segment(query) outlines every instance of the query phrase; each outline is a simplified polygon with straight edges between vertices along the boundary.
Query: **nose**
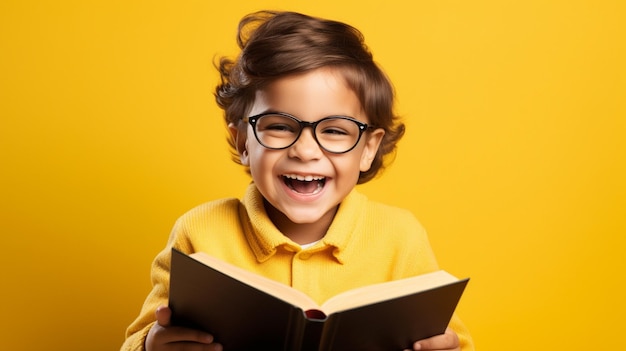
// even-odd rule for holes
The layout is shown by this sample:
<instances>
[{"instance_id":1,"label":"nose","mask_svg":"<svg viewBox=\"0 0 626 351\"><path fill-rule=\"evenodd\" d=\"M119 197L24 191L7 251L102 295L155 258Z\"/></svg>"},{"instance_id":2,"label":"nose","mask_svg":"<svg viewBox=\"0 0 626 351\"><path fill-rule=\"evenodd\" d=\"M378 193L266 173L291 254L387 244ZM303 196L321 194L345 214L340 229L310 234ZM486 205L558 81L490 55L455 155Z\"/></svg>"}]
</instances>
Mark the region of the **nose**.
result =
<instances>
[{"instance_id":1,"label":"nose","mask_svg":"<svg viewBox=\"0 0 626 351\"><path fill-rule=\"evenodd\" d=\"M322 157L323 151L320 146L317 142L315 138L313 128L304 128L301 133L297 141L293 145L288 148L288 153L289 157L295 158L299 159L303 161L308 161L318 159Z\"/></svg>"}]
</instances>

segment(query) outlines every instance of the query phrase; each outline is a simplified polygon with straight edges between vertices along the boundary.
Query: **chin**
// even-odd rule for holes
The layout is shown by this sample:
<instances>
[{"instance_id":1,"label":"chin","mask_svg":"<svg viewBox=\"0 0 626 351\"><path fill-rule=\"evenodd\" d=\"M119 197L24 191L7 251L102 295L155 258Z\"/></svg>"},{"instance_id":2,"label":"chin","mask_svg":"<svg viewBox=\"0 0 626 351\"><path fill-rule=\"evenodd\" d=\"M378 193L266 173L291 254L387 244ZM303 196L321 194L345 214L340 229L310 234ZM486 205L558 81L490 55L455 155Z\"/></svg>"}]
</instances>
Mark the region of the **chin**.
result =
<instances>
[{"instance_id":1,"label":"chin","mask_svg":"<svg viewBox=\"0 0 626 351\"><path fill-rule=\"evenodd\" d=\"M306 209L303 211L295 211L292 207L290 212L289 208L283 213L292 223L297 224L312 224L317 223L326 218L329 213L329 209Z\"/></svg>"},{"instance_id":2,"label":"chin","mask_svg":"<svg viewBox=\"0 0 626 351\"><path fill-rule=\"evenodd\" d=\"M287 217L292 223L297 224L312 224L314 223L319 222L322 217L322 216L317 215L313 216L303 216L299 215L301 216L287 216Z\"/></svg>"}]
</instances>

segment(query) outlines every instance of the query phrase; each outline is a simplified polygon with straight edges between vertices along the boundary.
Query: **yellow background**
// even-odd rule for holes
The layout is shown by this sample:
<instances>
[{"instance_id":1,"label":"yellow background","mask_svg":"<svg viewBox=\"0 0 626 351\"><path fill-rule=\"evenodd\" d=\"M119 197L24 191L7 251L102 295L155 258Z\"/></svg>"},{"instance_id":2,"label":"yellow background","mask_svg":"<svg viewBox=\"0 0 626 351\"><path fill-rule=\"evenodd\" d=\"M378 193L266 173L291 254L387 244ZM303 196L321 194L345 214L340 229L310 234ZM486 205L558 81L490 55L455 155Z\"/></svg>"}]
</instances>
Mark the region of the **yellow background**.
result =
<instances>
[{"instance_id":1,"label":"yellow background","mask_svg":"<svg viewBox=\"0 0 626 351\"><path fill-rule=\"evenodd\" d=\"M394 163L382 177L361 188L369 197L412 210L427 228L442 267L457 275L473 278L457 310L471 330L479 350L555 350L624 349L626 197L624 182L626 175L625 5L623 1L495 1L325 1L27 1L11 0L0 3L0 158L1 302L0 332L4 350L116 350L149 289L149 264L163 246L173 223L180 214L203 201L229 196L239 197L249 179L229 158L220 114L211 95L218 78L211 64L214 55L235 54L234 34L240 16L261 8L290 9L346 21L361 29L374 53L393 80L398 92L398 112L405 117L409 129Z\"/></svg>"}]
</instances>

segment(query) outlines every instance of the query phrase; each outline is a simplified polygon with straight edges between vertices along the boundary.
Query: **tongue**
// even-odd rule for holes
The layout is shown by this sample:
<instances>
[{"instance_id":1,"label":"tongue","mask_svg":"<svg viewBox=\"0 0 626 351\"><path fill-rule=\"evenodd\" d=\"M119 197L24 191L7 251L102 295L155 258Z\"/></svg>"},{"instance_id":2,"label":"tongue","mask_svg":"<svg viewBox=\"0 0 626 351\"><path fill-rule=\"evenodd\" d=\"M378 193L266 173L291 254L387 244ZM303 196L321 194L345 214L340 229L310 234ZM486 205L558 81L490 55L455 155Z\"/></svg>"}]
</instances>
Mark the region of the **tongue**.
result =
<instances>
[{"instance_id":1,"label":"tongue","mask_svg":"<svg viewBox=\"0 0 626 351\"><path fill-rule=\"evenodd\" d=\"M320 184L319 181L306 181L290 180L289 182L289 186L294 190L299 193L304 194L311 194L315 192L319 187Z\"/></svg>"}]
</instances>

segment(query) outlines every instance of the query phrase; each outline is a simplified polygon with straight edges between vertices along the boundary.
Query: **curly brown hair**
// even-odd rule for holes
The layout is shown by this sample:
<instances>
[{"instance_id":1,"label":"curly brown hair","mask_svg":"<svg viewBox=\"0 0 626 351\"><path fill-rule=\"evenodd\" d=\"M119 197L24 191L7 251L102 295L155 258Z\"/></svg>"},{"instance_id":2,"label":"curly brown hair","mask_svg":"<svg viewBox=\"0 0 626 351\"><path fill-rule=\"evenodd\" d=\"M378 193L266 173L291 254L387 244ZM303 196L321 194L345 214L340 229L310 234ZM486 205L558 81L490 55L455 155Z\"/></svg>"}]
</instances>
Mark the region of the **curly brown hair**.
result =
<instances>
[{"instance_id":1,"label":"curly brown hair","mask_svg":"<svg viewBox=\"0 0 626 351\"><path fill-rule=\"evenodd\" d=\"M372 126L384 129L385 134L369 171L360 173L358 184L364 183L372 179L384 168L385 164L395 152L397 143L404 134L405 127L393 110L394 104L394 92L393 87L387 76L373 60L373 56L364 42L364 38L361 32L348 24L292 12L259 11L246 16L239 22L237 41L242 53L234 60L223 56L216 65L221 77L221 82L216 86L215 95L217 103L224 111L225 123L242 126L242 119L252 108L257 91L285 76L302 73L325 67L337 68L349 86L356 94ZM234 162L241 163L236 148L236 141L230 138L229 142Z\"/></svg>"}]
</instances>

